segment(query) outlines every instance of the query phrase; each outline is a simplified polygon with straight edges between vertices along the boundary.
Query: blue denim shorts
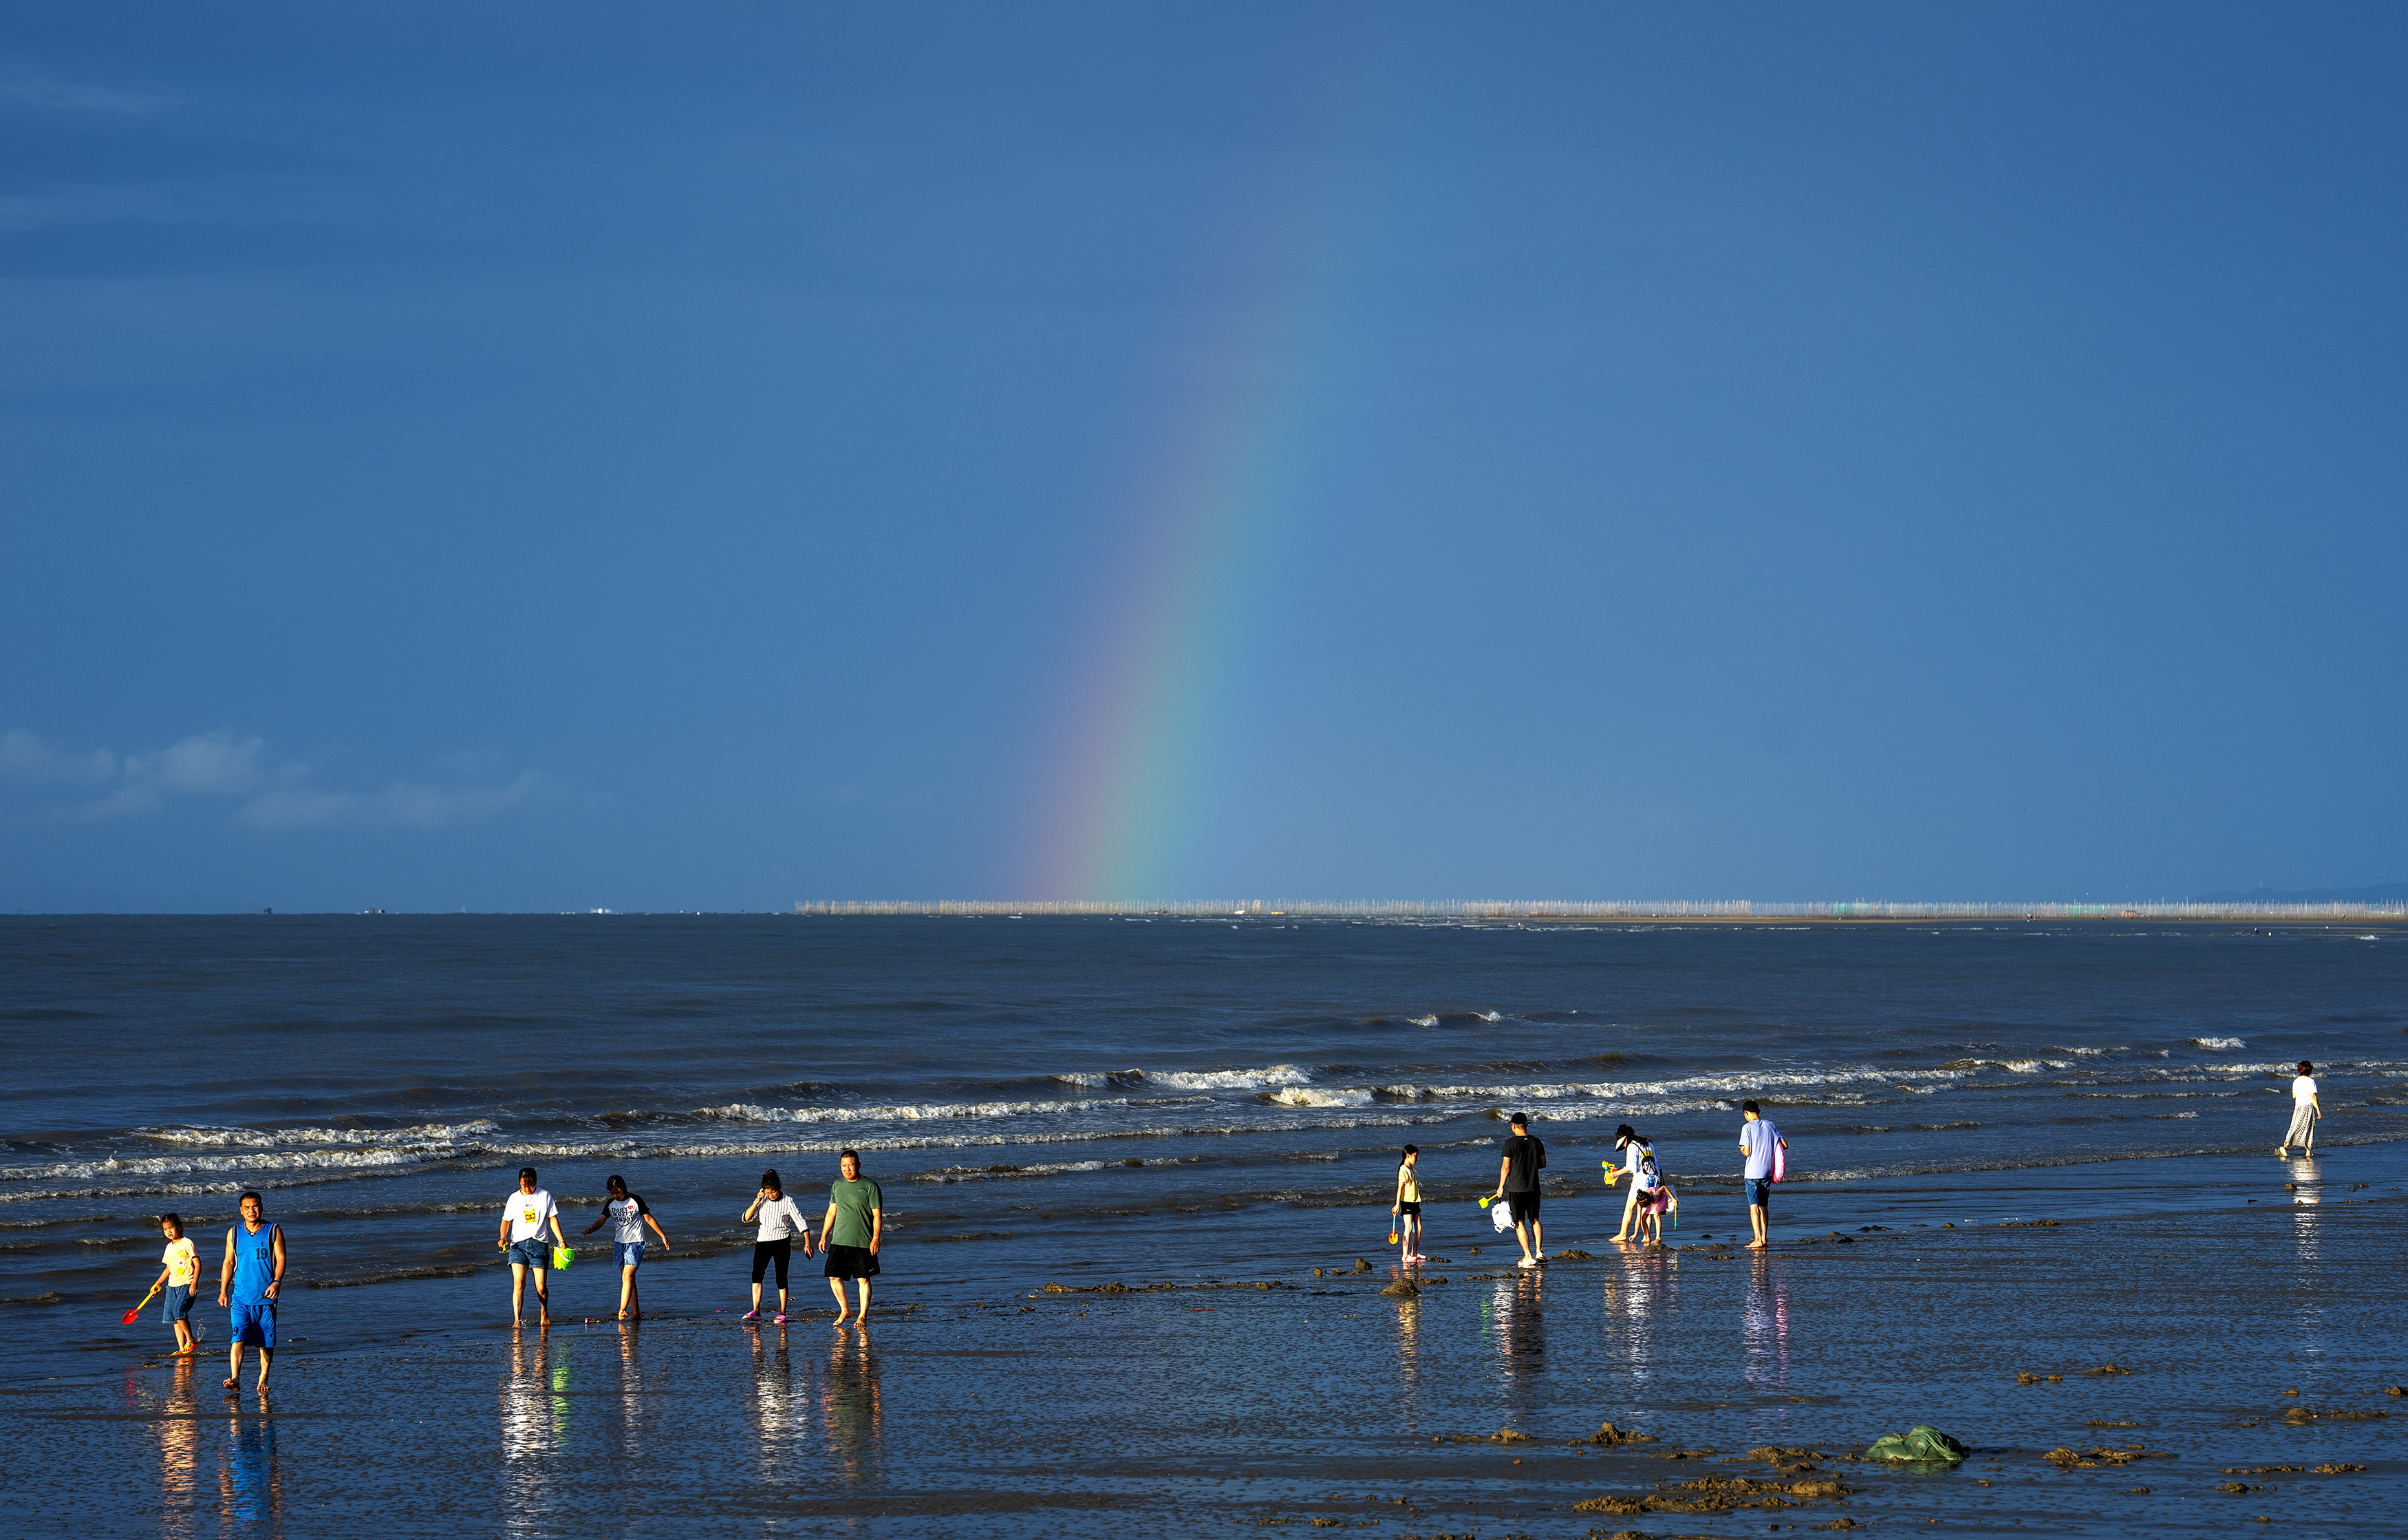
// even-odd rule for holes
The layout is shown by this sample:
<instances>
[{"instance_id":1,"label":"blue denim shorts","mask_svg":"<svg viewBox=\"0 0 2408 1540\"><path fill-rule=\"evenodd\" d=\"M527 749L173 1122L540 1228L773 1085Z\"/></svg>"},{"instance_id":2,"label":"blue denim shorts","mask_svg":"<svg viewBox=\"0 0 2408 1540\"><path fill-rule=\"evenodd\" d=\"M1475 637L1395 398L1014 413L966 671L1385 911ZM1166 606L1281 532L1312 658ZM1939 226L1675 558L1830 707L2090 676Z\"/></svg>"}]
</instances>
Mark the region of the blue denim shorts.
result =
<instances>
[{"instance_id":1,"label":"blue denim shorts","mask_svg":"<svg viewBox=\"0 0 2408 1540\"><path fill-rule=\"evenodd\" d=\"M189 1320L194 1303L194 1287L186 1285L171 1285L166 1288L163 1305L163 1320L169 1323Z\"/></svg>"},{"instance_id":2,"label":"blue denim shorts","mask_svg":"<svg viewBox=\"0 0 2408 1540\"><path fill-rule=\"evenodd\" d=\"M1747 1198L1750 1205L1769 1209L1770 1199L1773 1184L1769 1177L1746 1178Z\"/></svg>"},{"instance_id":3,"label":"blue denim shorts","mask_svg":"<svg viewBox=\"0 0 2408 1540\"><path fill-rule=\"evenodd\" d=\"M552 1264L552 1248L550 1243L538 1237L515 1242L509 1246L509 1260L513 1264L549 1270Z\"/></svg>"},{"instance_id":4,"label":"blue denim shorts","mask_svg":"<svg viewBox=\"0 0 2408 1540\"><path fill-rule=\"evenodd\" d=\"M645 1248L645 1242L631 1243L614 1243L616 1265L623 1269L640 1267Z\"/></svg>"}]
</instances>

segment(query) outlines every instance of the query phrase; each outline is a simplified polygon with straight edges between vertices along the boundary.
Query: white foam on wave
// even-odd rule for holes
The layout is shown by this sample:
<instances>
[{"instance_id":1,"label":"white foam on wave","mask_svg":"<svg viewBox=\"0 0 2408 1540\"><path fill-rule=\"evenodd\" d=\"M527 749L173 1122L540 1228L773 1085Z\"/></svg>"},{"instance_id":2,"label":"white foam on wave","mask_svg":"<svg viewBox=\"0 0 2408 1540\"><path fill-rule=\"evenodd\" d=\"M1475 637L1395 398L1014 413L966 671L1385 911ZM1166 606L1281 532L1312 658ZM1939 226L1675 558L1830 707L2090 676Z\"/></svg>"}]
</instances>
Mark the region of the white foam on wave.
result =
<instances>
[{"instance_id":1,"label":"white foam on wave","mask_svg":"<svg viewBox=\"0 0 2408 1540\"><path fill-rule=\"evenodd\" d=\"M1255 1100L1270 1105L1304 1108L1312 1108L1368 1105L1373 1101L1373 1093L1368 1088L1341 1089L1324 1089L1303 1087L1290 1087L1259 1093Z\"/></svg>"},{"instance_id":2,"label":"white foam on wave","mask_svg":"<svg viewBox=\"0 0 2408 1540\"><path fill-rule=\"evenodd\" d=\"M379 1148L293 1151L258 1151L238 1155L171 1156L63 1162L38 1166L0 1168L0 1181L86 1179L113 1176L171 1176L222 1172L233 1173L420 1166L438 1153L426 1150Z\"/></svg>"},{"instance_id":3,"label":"white foam on wave","mask_svg":"<svg viewBox=\"0 0 2408 1540\"><path fill-rule=\"evenodd\" d=\"M696 1116L731 1121L767 1123L836 1123L938 1121L1048 1115L1121 1109L1177 1106L1212 1100L1202 1097L1107 1098L1070 1100L910 1104L860 1107L773 1107L739 1102L696 1109Z\"/></svg>"},{"instance_id":4,"label":"white foam on wave","mask_svg":"<svg viewBox=\"0 0 2408 1540\"><path fill-rule=\"evenodd\" d=\"M1734 1097L1762 1092L1827 1089L1855 1084L1884 1083L1909 1089L1913 1081L1950 1082L1962 1079L1971 1071L1955 1068L1900 1070L1873 1066L1839 1066L1823 1072L1765 1071L1736 1074L1702 1074L1658 1081L1432 1085L1395 1084L1374 1087L1381 1097L1402 1101L1546 1101L1588 1099L1615 1101L1710 1093Z\"/></svg>"},{"instance_id":5,"label":"white foam on wave","mask_svg":"<svg viewBox=\"0 0 2408 1540\"><path fill-rule=\"evenodd\" d=\"M450 1145L499 1131L499 1125L490 1119L480 1118L458 1124L429 1124L389 1130L342 1130L321 1128L271 1129L174 1126L152 1127L133 1130L136 1136L163 1144L212 1148L262 1147L280 1145L387 1146Z\"/></svg>"},{"instance_id":6,"label":"white foam on wave","mask_svg":"<svg viewBox=\"0 0 2408 1540\"><path fill-rule=\"evenodd\" d=\"M1278 1064L1263 1068L1219 1071L1142 1071L1145 1085L1182 1090L1251 1090L1308 1084L1313 1076L1310 1070L1295 1064Z\"/></svg>"},{"instance_id":7,"label":"white foam on wave","mask_svg":"<svg viewBox=\"0 0 2408 1540\"><path fill-rule=\"evenodd\" d=\"M1041 1162L996 1167L954 1166L915 1173L908 1179L918 1182L951 1184L967 1181L1042 1177L1069 1173L1096 1172L1123 1162L1109 1162L1099 1159Z\"/></svg>"},{"instance_id":8,"label":"white foam on wave","mask_svg":"<svg viewBox=\"0 0 2408 1540\"><path fill-rule=\"evenodd\" d=\"M2203 1049L2225 1051L2238 1050L2246 1045L2244 1040L2239 1037L2194 1037L2187 1041Z\"/></svg>"},{"instance_id":9,"label":"white foam on wave","mask_svg":"<svg viewBox=\"0 0 2408 1540\"><path fill-rule=\"evenodd\" d=\"M1436 1014L1411 1018L1412 1024L1426 1028L1433 1028L1439 1025L1440 1018Z\"/></svg>"}]
</instances>

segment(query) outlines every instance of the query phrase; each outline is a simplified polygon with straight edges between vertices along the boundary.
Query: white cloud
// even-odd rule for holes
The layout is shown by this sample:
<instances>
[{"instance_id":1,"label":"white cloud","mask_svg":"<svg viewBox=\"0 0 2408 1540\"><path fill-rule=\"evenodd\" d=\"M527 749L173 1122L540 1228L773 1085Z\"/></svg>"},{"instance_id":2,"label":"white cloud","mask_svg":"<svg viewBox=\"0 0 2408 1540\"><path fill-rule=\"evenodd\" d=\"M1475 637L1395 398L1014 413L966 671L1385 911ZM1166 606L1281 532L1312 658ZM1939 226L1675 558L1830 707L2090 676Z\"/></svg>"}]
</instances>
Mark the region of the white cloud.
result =
<instances>
[{"instance_id":1,"label":"white cloud","mask_svg":"<svg viewBox=\"0 0 2408 1540\"><path fill-rule=\"evenodd\" d=\"M234 819L244 828L270 831L344 827L432 829L490 818L537 799L551 787L547 778L531 770L504 784L480 784L464 770L474 761L463 756L444 756L458 778L450 785L396 780L379 791L351 791L317 785L313 765L275 756L266 741L223 729L190 736L161 750L119 756L103 747L79 753L59 749L22 728L0 732L0 782L30 786L70 785L102 789L73 811L88 820L157 815L178 798L239 799Z\"/></svg>"},{"instance_id":2,"label":"white cloud","mask_svg":"<svg viewBox=\"0 0 2408 1540\"><path fill-rule=\"evenodd\" d=\"M119 770L116 756L105 749L95 749L80 755L55 748L28 731L13 728L0 734L0 780L27 784L103 783L114 779Z\"/></svg>"},{"instance_id":3,"label":"white cloud","mask_svg":"<svg viewBox=\"0 0 2408 1540\"><path fill-rule=\"evenodd\" d=\"M267 778L266 743L261 739L236 739L232 732L223 730L189 737L154 755L127 755L123 770L128 783L154 783L166 790L208 794L238 795L255 789Z\"/></svg>"},{"instance_id":4,"label":"white cloud","mask_svg":"<svg viewBox=\"0 0 2408 1540\"><path fill-rule=\"evenodd\" d=\"M378 793L349 793L294 787L267 792L246 802L236 813L237 821L252 828L274 830L326 827L399 827L428 829L487 818L527 801L543 790L543 777L530 770L507 786L450 788L398 782Z\"/></svg>"}]
</instances>

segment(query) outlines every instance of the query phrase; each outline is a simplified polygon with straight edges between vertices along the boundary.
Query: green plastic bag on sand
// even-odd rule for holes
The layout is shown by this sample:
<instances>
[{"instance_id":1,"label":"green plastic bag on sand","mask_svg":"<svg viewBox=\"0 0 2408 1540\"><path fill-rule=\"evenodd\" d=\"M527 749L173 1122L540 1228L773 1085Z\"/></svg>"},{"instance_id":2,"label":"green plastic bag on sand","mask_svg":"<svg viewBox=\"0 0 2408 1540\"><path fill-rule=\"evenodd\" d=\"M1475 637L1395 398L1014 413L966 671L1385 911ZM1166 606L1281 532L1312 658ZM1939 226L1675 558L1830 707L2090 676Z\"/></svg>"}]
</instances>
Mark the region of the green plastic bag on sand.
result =
<instances>
[{"instance_id":1,"label":"green plastic bag on sand","mask_svg":"<svg viewBox=\"0 0 2408 1540\"><path fill-rule=\"evenodd\" d=\"M1958 1441L1927 1425L1917 1425L1903 1435L1885 1435L1867 1447L1864 1458L1869 1461L1931 1462L1938 1461L1956 1462L1968 1459L1969 1449Z\"/></svg>"}]
</instances>

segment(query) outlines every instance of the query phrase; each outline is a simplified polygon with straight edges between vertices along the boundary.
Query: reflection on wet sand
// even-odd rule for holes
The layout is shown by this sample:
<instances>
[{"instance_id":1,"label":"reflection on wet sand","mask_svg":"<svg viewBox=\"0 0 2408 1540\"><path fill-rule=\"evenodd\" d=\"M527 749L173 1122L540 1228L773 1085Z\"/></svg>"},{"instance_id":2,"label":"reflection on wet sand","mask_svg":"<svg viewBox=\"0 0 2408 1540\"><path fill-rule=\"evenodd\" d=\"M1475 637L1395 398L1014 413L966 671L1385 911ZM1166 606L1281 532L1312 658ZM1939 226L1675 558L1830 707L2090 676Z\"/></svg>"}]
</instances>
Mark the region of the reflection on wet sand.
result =
<instances>
[{"instance_id":1,"label":"reflection on wet sand","mask_svg":"<svg viewBox=\"0 0 2408 1540\"><path fill-rule=\"evenodd\" d=\"M638 1456L639 1426L639 1389L640 1374L637 1351L638 1327L633 1322L621 1322L617 1331L621 1376L618 1401L621 1413L619 1459L633 1459Z\"/></svg>"},{"instance_id":2,"label":"reflection on wet sand","mask_svg":"<svg viewBox=\"0 0 2408 1540\"><path fill-rule=\"evenodd\" d=\"M757 1455L763 1474L775 1478L784 1474L794 1456L793 1444L797 1423L786 1328L767 1326L752 1331L752 1374L751 1395Z\"/></svg>"},{"instance_id":3,"label":"reflection on wet sand","mask_svg":"<svg viewBox=\"0 0 2408 1540\"><path fill-rule=\"evenodd\" d=\"M137 1377L128 1374L128 1402L151 1411L158 1446L162 1534L176 1540L194 1534L194 1509L199 1505L199 1412L193 1359L181 1357L173 1362L165 1394L141 1389Z\"/></svg>"},{"instance_id":4,"label":"reflection on wet sand","mask_svg":"<svg viewBox=\"0 0 2408 1540\"><path fill-rule=\"evenodd\" d=\"M1618 1341L1622 1360L1617 1370L1628 1376L1633 1387L1643 1385L1657 1373L1659 1334L1668 1329L1670 1311L1677 1298L1678 1274L1663 1251L1647 1247L1629 1255L1617 1279L1610 1275L1602 1303L1608 1317L1608 1341Z\"/></svg>"},{"instance_id":5,"label":"reflection on wet sand","mask_svg":"<svg viewBox=\"0 0 2408 1540\"><path fill-rule=\"evenodd\" d=\"M1419 1380L1422 1352L1420 1337L1420 1300L1407 1297L1397 1302L1397 1369L1398 1389L1409 1426L1416 1424L1420 1411Z\"/></svg>"},{"instance_id":6,"label":"reflection on wet sand","mask_svg":"<svg viewBox=\"0 0 2408 1540\"><path fill-rule=\"evenodd\" d=\"M1747 1379L1751 1384L1770 1390L1785 1391L1789 1382L1788 1325L1788 1292L1784 1265L1767 1252L1750 1253L1750 1276L1742 1305L1742 1342Z\"/></svg>"},{"instance_id":7,"label":"reflection on wet sand","mask_svg":"<svg viewBox=\"0 0 2408 1540\"><path fill-rule=\"evenodd\" d=\"M1500 1414L1505 1425L1519 1429L1540 1418L1544 1399L1541 1376L1544 1366L1545 1340L1542 1303L1543 1278L1535 1269L1495 1280L1493 1289L1483 1302L1495 1355L1495 1368L1504 1394Z\"/></svg>"},{"instance_id":8,"label":"reflection on wet sand","mask_svg":"<svg viewBox=\"0 0 2408 1540\"><path fill-rule=\"evenodd\" d=\"M867 1327L856 1326L837 1331L831 1343L826 1374L818 1390L819 1412L826 1453L841 1479L853 1484L876 1481L879 1476L879 1437L883 1418L877 1361Z\"/></svg>"},{"instance_id":9,"label":"reflection on wet sand","mask_svg":"<svg viewBox=\"0 0 2408 1540\"><path fill-rule=\"evenodd\" d=\"M1542 1276L1535 1270L1497 1280L1485 1304L1500 1374L1509 1378L1530 1375L1540 1371L1545 1346L1541 1304Z\"/></svg>"},{"instance_id":10,"label":"reflection on wet sand","mask_svg":"<svg viewBox=\"0 0 2408 1540\"><path fill-rule=\"evenodd\" d=\"M554 1352L547 1332L522 1329L513 1332L509 1371L500 1387L499 1433L506 1466L522 1468L513 1473L521 1478L502 1483L506 1524L511 1529L543 1531L553 1527L548 1481L534 1479L538 1465L562 1448L569 1430L571 1365L566 1351Z\"/></svg>"},{"instance_id":11,"label":"reflection on wet sand","mask_svg":"<svg viewBox=\"0 0 2408 1540\"><path fill-rule=\"evenodd\" d=\"M275 1456L275 1425L272 1418L265 1415L245 1418L238 1410L229 1410L226 1443L220 1456L218 1480L222 1528L234 1533L281 1533L284 1514L281 1487Z\"/></svg>"}]
</instances>

